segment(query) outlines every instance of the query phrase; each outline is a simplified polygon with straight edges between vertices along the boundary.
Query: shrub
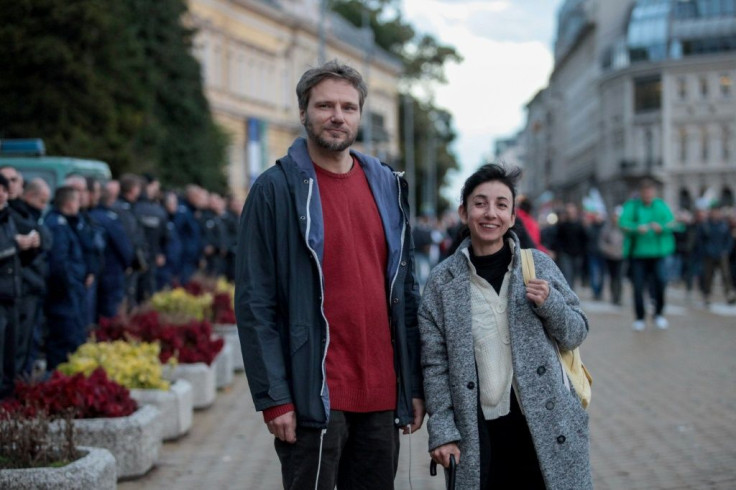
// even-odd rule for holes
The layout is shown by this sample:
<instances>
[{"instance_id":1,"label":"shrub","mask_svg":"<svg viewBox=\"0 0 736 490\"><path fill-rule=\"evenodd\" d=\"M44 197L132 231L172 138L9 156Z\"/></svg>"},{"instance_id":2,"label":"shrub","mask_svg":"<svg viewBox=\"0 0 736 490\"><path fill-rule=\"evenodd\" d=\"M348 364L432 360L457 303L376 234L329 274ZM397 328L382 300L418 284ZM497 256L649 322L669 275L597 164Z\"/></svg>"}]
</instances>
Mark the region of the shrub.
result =
<instances>
[{"instance_id":1,"label":"shrub","mask_svg":"<svg viewBox=\"0 0 736 490\"><path fill-rule=\"evenodd\" d=\"M35 416L31 417L9 411L4 407L0 407L0 469L13 469L55 466L62 466L71 462L80 457L75 447L73 425L72 421L73 411L67 409L61 417L49 417L47 413L41 410ZM63 425L63 437L60 441L51 430L51 424L58 419Z\"/></svg>"},{"instance_id":2,"label":"shrub","mask_svg":"<svg viewBox=\"0 0 736 490\"><path fill-rule=\"evenodd\" d=\"M162 366L159 357L161 349L159 343L135 342L127 342L119 340L111 342L87 343L79 347L69 358L68 362L61 364L56 369L68 375L79 373L90 375L97 367L102 367L110 378L121 385L129 389L152 389L169 390L169 382L163 378ZM176 361L173 357L169 361Z\"/></svg>"},{"instance_id":3,"label":"shrub","mask_svg":"<svg viewBox=\"0 0 736 490\"><path fill-rule=\"evenodd\" d=\"M43 412L51 417L63 415L70 410L76 419L128 416L137 410L137 403L131 397L128 389L109 379L103 368L97 368L88 377L81 373L70 376L56 370L47 381L37 383L21 381L16 382L14 396L0 403L0 408L9 413L27 417L34 417Z\"/></svg>"},{"instance_id":4,"label":"shrub","mask_svg":"<svg viewBox=\"0 0 736 490\"><path fill-rule=\"evenodd\" d=\"M185 324L175 325L164 323L158 313L153 310L128 317L118 317L111 319L102 319L99 328L95 331L96 339L103 341L126 340L132 339L145 342L159 342L161 349L159 358L162 363L166 363L173 357L182 363L190 363L203 362L210 365L222 348L224 343L221 338L213 338L211 324L207 321L191 320Z\"/></svg>"}]
</instances>

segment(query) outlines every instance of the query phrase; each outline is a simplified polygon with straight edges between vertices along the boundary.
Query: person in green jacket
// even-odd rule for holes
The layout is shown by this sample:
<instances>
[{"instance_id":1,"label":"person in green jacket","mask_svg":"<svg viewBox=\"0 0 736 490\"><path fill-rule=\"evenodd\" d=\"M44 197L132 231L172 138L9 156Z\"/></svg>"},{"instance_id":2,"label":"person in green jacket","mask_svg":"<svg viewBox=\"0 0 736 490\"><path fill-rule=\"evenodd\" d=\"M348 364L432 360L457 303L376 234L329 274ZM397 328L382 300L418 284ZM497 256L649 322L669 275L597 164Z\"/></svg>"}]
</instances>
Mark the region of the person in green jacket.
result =
<instances>
[{"instance_id":1,"label":"person in green jacket","mask_svg":"<svg viewBox=\"0 0 736 490\"><path fill-rule=\"evenodd\" d=\"M668 328L668 321L663 315L665 304L665 258L674 252L675 246L673 231L677 225L673 214L667 203L656 196L656 186L652 180L646 179L641 182L639 197L631 199L624 203L623 210L619 220L619 225L625 233L624 254L630 261L636 319L633 324L633 329L639 331L645 329L644 289L649 285L655 304L654 323L657 328L664 329Z\"/></svg>"}]
</instances>

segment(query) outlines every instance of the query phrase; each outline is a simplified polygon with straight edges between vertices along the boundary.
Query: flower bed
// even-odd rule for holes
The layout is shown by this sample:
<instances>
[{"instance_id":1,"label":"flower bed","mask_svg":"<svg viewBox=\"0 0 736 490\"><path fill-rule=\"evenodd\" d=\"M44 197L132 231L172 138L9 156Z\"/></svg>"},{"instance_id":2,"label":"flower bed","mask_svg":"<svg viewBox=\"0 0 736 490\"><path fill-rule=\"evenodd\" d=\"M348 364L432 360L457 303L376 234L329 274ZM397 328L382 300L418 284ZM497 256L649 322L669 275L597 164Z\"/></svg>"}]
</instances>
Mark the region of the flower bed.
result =
<instances>
[{"instance_id":1,"label":"flower bed","mask_svg":"<svg viewBox=\"0 0 736 490\"><path fill-rule=\"evenodd\" d=\"M169 390L169 383L163 376L163 370L159 358L161 349L159 343L129 342L118 340L111 342L87 343L82 345L70 356L68 362L59 365L57 369L66 374L82 373L88 375L99 367L103 368L110 378L121 385L129 389ZM174 357L170 358L170 362L175 361Z\"/></svg>"},{"instance_id":2,"label":"flower bed","mask_svg":"<svg viewBox=\"0 0 736 490\"><path fill-rule=\"evenodd\" d=\"M118 317L111 319L101 319L99 328L95 332L97 340L103 341L126 340L132 339L147 342L159 342L161 350L158 358L163 364L173 357L181 363L195 363L202 362L210 365L222 348L224 341L220 338L213 338L211 324L207 321L190 320L186 323L177 325L164 322L156 311L149 311L129 317Z\"/></svg>"},{"instance_id":3,"label":"flower bed","mask_svg":"<svg viewBox=\"0 0 736 490\"><path fill-rule=\"evenodd\" d=\"M41 383L16 382L15 397L3 401L0 408L18 416L32 417L42 413L54 416L72 412L75 418L73 422L74 440L83 445L108 449L116 459L117 478L127 478L143 475L156 463L161 444L161 425L160 410L148 404L138 409L137 403L131 397L128 389L109 379L104 369L98 367L88 377L81 373L70 376L56 370L49 380ZM68 437L61 423L52 421L50 437L58 447Z\"/></svg>"},{"instance_id":4,"label":"flower bed","mask_svg":"<svg viewBox=\"0 0 736 490\"><path fill-rule=\"evenodd\" d=\"M136 411L138 405L130 396L129 390L109 379L103 368L97 368L88 377L81 373L69 376L56 370L46 382L36 383L16 382L14 397L4 400L0 406L11 413L15 412L31 417L42 411L51 416L62 415L69 410L73 410L74 418L80 419L104 417L125 417Z\"/></svg>"},{"instance_id":5,"label":"flower bed","mask_svg":"<svg viewBox=\"0 0 736 490\"><path fill-rule=\"evenodd\" d=\"M8 469L0 471L0 488L10 490L85 490L89 489L102 490L115 490L117 486L116 460L107 449L83 446L78 448L82 456L66 466L16 469Z\"/></svg>"}]
</instances>

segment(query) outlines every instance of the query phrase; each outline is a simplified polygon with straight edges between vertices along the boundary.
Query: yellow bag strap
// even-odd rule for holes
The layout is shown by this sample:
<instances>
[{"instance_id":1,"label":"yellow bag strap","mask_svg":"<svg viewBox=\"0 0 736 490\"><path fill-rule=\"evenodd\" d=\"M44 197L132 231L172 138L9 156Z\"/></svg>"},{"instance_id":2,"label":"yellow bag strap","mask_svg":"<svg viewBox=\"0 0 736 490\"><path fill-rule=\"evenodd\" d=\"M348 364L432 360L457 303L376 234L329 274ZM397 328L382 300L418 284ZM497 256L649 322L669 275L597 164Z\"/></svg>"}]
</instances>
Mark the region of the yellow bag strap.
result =
<instances>
[{"instance_id":1,"label":"yellow bag strap","mask_svg":"<svg viewBox=\"0 0 736 490\"><path fill-rule=\"evenodd\" d=\"M532 251L531 249L521 249L521 263L523 276L524 280L524 284L528 284L530 280L534 279L536 278L534 261Z\"/></svg>"}]
</instances>

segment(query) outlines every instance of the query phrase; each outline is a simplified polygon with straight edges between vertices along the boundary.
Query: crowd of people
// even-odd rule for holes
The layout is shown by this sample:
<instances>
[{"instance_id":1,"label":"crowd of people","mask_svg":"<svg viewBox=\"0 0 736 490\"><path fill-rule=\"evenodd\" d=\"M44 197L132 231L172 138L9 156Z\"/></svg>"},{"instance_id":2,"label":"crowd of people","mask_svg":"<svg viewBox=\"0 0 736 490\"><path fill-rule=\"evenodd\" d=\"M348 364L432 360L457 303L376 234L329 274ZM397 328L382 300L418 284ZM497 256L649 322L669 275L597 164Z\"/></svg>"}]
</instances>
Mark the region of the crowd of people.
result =
<instances>
[{"instance_id":1,"label":"crowd of people","mask_svg":"<svg viewBox=\"0 0 736 490\"><path fill-rule=\"evenodd\" d=\"M648 295L654 304L653 324L659 328L667 328L668 322L664 313L666 289L668 285L678 285L684 289L687 300L693 302L698 298L706 308L712 304L715 285L720 284L724 300L729 304L736 304L736 209L713 202L699 204L694 211L680 210L673 212L665 201L656 197L657 187L655 181L644 179L633 197L607 212L600 208L587 209L581 204L570 202L547 205L543 213L535 214L529 199L522 194L517 197L517 219L513 229L519 237L522 247L542 250L554 259L570 287L579 292L587 287L593 300L600 301L605 298L617 307L622 304L623 285L628 279L632 286L635 321L632 326L636 331L646 328L645 299ZM434 223L423 217L413 229L418 263L427 265L417 269L417 279L423 286L432 267L451 254L462 239L459 223L448 217L443 223Z\"/></svg>"},{"instance_id":2,"label":"crowd of people","mask_svg":"<svg viewBox=\"0 0 736 490\"><path fill-rule=\"evenodd\" d=\"M235 197L225 197L191 184L180 193L173 190L163 190L156 176L126 174L117 179L104 182L73 173L53 191L41 177L26 181L18 170L10 166L0 167L0 333L1 397L11 394L15 377L30 374L41 358L50 372L87 339L89 331L103 318L110 318L129 311L149 298L157 291L187 283L197 271L210 276L223 276L232 280L239 218L243 202Z\"/></svg>"}]
</instances>

